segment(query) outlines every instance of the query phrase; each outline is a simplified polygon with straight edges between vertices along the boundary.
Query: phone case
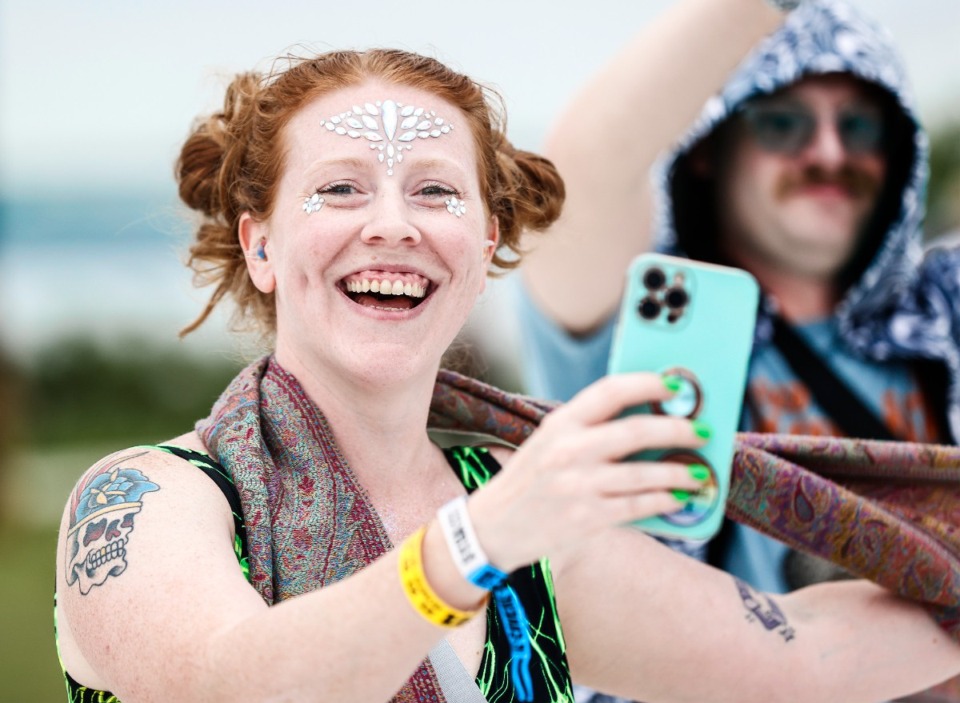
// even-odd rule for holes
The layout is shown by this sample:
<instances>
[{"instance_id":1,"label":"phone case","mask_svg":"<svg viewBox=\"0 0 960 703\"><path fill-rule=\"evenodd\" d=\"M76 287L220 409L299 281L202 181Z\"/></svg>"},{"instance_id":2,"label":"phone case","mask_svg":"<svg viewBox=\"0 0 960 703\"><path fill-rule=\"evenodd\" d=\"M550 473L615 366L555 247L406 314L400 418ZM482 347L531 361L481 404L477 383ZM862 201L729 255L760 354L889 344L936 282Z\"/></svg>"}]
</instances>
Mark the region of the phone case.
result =
<instances>
[{"instance_id":1,"label":"phone case","mask_svg":"<svg viewBox=\"0 0 960 703\"><path fill-rule=\"evenodd\" d=\"M631 459L675 461L704 464L711 470L711 480L678 512L637 521L633 525L654 535L691 540L707 540L720 529L729 488L734 436L739 424L758 306L759 289L754 277L742 270L656 254L642 254L631 263L608 366L608 374L641 371L651 371L682 378L682 389L667 402L645 404L628 412L672 414L705 421L713 431L710 439L701 449L651 450L634 455Z\"/></svg>"}]
</instances>

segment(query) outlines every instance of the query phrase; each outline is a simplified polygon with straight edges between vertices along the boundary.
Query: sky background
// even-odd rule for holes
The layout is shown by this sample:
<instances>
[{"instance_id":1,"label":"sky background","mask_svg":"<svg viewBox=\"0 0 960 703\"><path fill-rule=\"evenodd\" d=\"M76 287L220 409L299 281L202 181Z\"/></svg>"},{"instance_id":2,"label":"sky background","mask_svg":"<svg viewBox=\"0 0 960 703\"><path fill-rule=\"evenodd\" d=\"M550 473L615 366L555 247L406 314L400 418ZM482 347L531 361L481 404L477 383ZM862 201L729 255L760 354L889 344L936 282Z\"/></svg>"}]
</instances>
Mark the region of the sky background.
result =
<instances>
[{"instance_id":1,"label":"sky background","mask_svg":"<svg viewBox=\"0 0 960 703\"><path fill-rule=\"evenodd\" d=\"M511 138L521 147L539 149L547 124L580 84L637 30L674 0L551 0L498 0L420 3L380 0L361 3L166 0L162 2L33 0L0 0L0 194L83 192L102 189L137 191L173 188L172 163L194 115L218 106L228 74L266 64L269 58L298 43L319 49L389 45L430 54L501 90L508 104ZM960 116L960 0L853 0L890 28L904 53L916 90L922 116L931 124Z\"/></svg>"}]
</instances>

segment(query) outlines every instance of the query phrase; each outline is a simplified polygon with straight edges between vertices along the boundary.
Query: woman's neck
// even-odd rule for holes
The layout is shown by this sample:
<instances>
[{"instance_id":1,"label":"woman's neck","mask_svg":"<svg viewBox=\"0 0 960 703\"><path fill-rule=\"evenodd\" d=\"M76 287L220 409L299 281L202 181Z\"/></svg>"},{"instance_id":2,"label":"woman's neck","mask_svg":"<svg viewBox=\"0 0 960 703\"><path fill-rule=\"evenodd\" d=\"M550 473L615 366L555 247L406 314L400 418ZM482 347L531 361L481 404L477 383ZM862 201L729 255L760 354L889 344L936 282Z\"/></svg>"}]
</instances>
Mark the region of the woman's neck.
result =
<instances>
[{"instance_id":1,"label":"woman's neck","mask_svg":"<svg viewBox=\"0 0 960 703\"><path fill-rule=\"evenodd\" d=\"M329 422L338 447L353 471L365 485L387 486L392 481L409 482L413 477L409 472L429 465L428 457L437 452L425 432L437 369L425 370L418 378L401 380L392 383L375 380L366 381L304 360L301 356L284 349L277 349L276 359L280 366L296 377L308 396L320 409ZM405 467L403 472L395 471L398 466Z\"/></svg>"}]
</instances>

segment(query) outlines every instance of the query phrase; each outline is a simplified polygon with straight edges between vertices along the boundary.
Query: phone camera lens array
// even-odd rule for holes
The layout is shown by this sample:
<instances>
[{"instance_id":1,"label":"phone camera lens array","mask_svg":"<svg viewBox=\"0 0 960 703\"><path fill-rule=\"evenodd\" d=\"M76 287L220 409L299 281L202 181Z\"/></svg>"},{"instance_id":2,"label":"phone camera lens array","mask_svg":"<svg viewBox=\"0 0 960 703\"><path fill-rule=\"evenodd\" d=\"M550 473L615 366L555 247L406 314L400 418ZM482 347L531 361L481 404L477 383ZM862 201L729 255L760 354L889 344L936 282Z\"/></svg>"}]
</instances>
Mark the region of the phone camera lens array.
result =
<instances>
[{"instance_id":1,"label":"phone camera lens array","mask_svg":"<svg viewBox=\"0 0 960 703\"><path fill-rule=\"evenodd\" d=\"M638 313L644 320L651 321L657 319L666 309L666 321L671 324L675 323L681 318L690 299L684 285L685 281L682 273L675 273L672 281L668 286L668 276L663 270L657 267L652 267L644 272L642 281L647 293L638 306Z\"/></svg>"}]
</instances>

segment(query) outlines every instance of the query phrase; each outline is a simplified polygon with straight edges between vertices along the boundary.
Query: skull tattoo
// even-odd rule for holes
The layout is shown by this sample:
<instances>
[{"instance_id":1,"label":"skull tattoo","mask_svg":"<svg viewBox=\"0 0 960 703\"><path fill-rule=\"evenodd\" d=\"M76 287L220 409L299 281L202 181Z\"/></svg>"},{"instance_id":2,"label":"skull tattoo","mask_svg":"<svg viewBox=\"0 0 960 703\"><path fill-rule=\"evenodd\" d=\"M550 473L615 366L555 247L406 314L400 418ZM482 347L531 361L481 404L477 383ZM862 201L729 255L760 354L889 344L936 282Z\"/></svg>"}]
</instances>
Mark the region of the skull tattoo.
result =
<instances>
[{"instance_id":1,"label":"skull tattoo","mask_svg":"<svg viewBox=\"0 0 960 703\"><path fill-rule=\"evenodd\" d=\"M126 547L133 527L134 517L142 508L143 493L159 490L159 486L151 482L138 469L118 468L122 459L100 472L93 472L85 478L74 494L71 507L71 523L67 538L68 545L66 579L69 585L78 582L81 593L85 595L95 586L102 585L108 577L120 575L127 568Z\"/></svg>"}]
</instances>

